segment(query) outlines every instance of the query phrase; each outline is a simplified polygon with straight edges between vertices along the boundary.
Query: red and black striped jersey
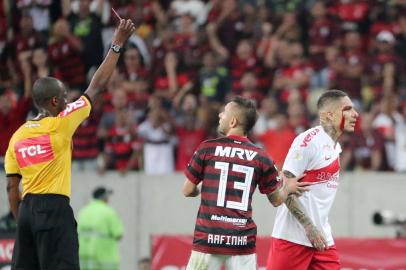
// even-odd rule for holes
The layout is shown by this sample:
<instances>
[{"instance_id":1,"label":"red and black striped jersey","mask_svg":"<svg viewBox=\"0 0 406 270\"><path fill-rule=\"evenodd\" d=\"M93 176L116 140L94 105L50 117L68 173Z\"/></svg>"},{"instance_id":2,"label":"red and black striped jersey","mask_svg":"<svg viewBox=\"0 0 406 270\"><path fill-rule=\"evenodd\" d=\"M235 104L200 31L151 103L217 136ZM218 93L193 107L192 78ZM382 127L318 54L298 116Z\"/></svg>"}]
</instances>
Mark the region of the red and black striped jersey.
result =
<instances>
[{"instance_id":1,"label":"red and black striped jersey","mask_svg":"<svg viewBox=\"0 0 406 270\"><path fill-rule=\"evenodd\" d=\"M185 171L186 177L195 184L202 182L201 193L201 203L197 217L193 243L193 250L206 253L232 255L250 254L255 252L256 237L257 231L256 225L252 218L252 196L257 186L261 193L268 194L274 191L280 184L277 170L267 153L244 137L234 136L227 136L205 141L198 147Z\"/></svg>"}]
</instances>

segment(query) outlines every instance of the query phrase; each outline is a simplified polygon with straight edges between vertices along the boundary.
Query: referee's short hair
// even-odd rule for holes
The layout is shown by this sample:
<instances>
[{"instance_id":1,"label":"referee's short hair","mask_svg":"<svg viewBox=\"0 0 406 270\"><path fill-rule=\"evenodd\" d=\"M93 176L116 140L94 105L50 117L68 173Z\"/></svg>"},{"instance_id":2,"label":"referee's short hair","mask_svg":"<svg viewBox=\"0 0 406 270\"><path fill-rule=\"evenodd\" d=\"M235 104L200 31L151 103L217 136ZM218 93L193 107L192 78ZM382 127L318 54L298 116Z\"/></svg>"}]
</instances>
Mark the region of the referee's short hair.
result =
<instances>
[{"instance_id":1,"label":"referee's short hair","mask_svg":"<svg viewBox=\"0 0 406 270\"><path fill-rule=\"evenodd\" d=\"M317 105L317 109L320 110L327 104L338 100L344 97L348 96L348 94L343 91L334 89L335 90L328 90L321 95L318 100Z\"/></svg>"},{"instance_id":2,"label":"referee's short hair","mask_svg":"<svg viewBox=\"0 0 406 270\"><path fill-rule=\"evenodd\" d=\"M255 124L257 119L257 114L256 105L254 101L250 99L244 98L240 96L236 96L230 101L236 103L237 105L242 111L244 118L245 119L241 119L245 135L246 134L248 134Z\"/></svg>"},{"instance_id":3,"label":"referee's short hair","mask_svg":"<svg viewBox=\"0 0 406 270\"><path fill-rule=\"evenodd\" d=\"M33 86L32 95L34 103L35 104L37 108L41 108L45 106L46 106L46 104L50 99L59 95L61 87L59 82L56 78L50 77L45 77L37 79Z\"/></svg>"}]
</instances>

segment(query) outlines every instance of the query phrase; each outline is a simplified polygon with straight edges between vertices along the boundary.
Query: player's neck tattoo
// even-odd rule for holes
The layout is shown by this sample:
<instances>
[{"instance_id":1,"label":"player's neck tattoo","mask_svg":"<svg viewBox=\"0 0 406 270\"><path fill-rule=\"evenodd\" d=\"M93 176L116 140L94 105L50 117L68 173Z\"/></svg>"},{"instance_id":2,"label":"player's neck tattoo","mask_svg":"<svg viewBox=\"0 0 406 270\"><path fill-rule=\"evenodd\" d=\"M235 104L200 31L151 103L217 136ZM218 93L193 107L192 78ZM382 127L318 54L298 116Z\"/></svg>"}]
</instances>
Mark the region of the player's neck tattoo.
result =
<instances>
[{"instance_id":1,"label":"player's neck tattoo","mask_svg":"<svg viewBox=\"0 0 406 270\"><path fill-rule=\"evenodd\" d=\"M326 133L332 138L334 142L336 142L341 134L342 134L342 131L336 129L332 124L328 123L326 123L322 122L321 125Z\"/></svg>"}]
</instances>

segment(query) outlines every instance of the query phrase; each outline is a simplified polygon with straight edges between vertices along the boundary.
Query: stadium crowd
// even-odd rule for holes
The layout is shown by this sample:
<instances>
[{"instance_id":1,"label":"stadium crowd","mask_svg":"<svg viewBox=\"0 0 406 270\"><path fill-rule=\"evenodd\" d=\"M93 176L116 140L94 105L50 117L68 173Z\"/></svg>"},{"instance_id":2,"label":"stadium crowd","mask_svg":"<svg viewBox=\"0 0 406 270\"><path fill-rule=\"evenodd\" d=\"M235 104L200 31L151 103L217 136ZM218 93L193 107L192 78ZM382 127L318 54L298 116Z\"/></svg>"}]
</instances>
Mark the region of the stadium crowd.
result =
<instances>
[{"instance_id":1,"label":"stadium crowd","mask_svg":"<svg viewBox=\"0 0 406 270\"><path fill-rule=\"evenodd\" d=\"M106 90L93 105L91 117L82 124L74 136L73 155L75 169L94 169L101 173L113 168L124 174L129 170L141 170L147 173L162 174L184 169L199 143L205 139L215 137L219 111L223 103L235 94L255 99L259 108L259 118L250 139L265 147L280 168L294 137L316 123L316 101L321 92L335 88L347 91L360 113L356 135L342 137L343 154L340 167L347 169L406 171L406 0L330 0L326 1L274 0L92 0L71 1L67 0L0 0L0 158L4 157L10 137L23 122L35 113L31 98L32 83L39 77L53 76L63 81L70 88L68 98L71 102L79 97L107 50L117 20L111 13L112 6L122 18L132 18L138 27L137 34L131 37Z\"/></svg>"}]
</instances>

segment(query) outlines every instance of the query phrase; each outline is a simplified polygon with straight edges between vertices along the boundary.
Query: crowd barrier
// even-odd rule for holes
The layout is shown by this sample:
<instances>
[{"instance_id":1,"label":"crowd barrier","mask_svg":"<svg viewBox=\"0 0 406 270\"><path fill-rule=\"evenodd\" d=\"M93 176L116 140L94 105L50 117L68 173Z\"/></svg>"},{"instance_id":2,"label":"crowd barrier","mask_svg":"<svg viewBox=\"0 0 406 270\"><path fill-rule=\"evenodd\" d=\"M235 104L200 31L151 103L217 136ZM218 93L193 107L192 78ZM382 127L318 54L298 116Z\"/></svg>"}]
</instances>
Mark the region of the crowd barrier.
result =
<instances>
[{"instance_id":1,"label":"crowd barrier","mask_svg":"<svg viewBox=\"0 0 406 270\"><path fill-rule=\"evenodd\" d=\"M10 269L13 249L15 236L12 233L0 232L0 270L3 270Z\"/></svg>"},{"instance_id":2,"label":"crowd barrier","mask_svg":"<svg viewBox=\"0 0 406 270\"><path fill-rule=\"evenodd\" d=\"M354 238L337 238L335 240L342 267L341 270L406 270L406 239L387 239L365 238L360 239ZM152 237L152 270L185 270L191 250L192 236L178 235L156 235ZM257 254L258 270L265 270L270 244L270 237L257 237Z\"/></svg>"}]
</instances>

